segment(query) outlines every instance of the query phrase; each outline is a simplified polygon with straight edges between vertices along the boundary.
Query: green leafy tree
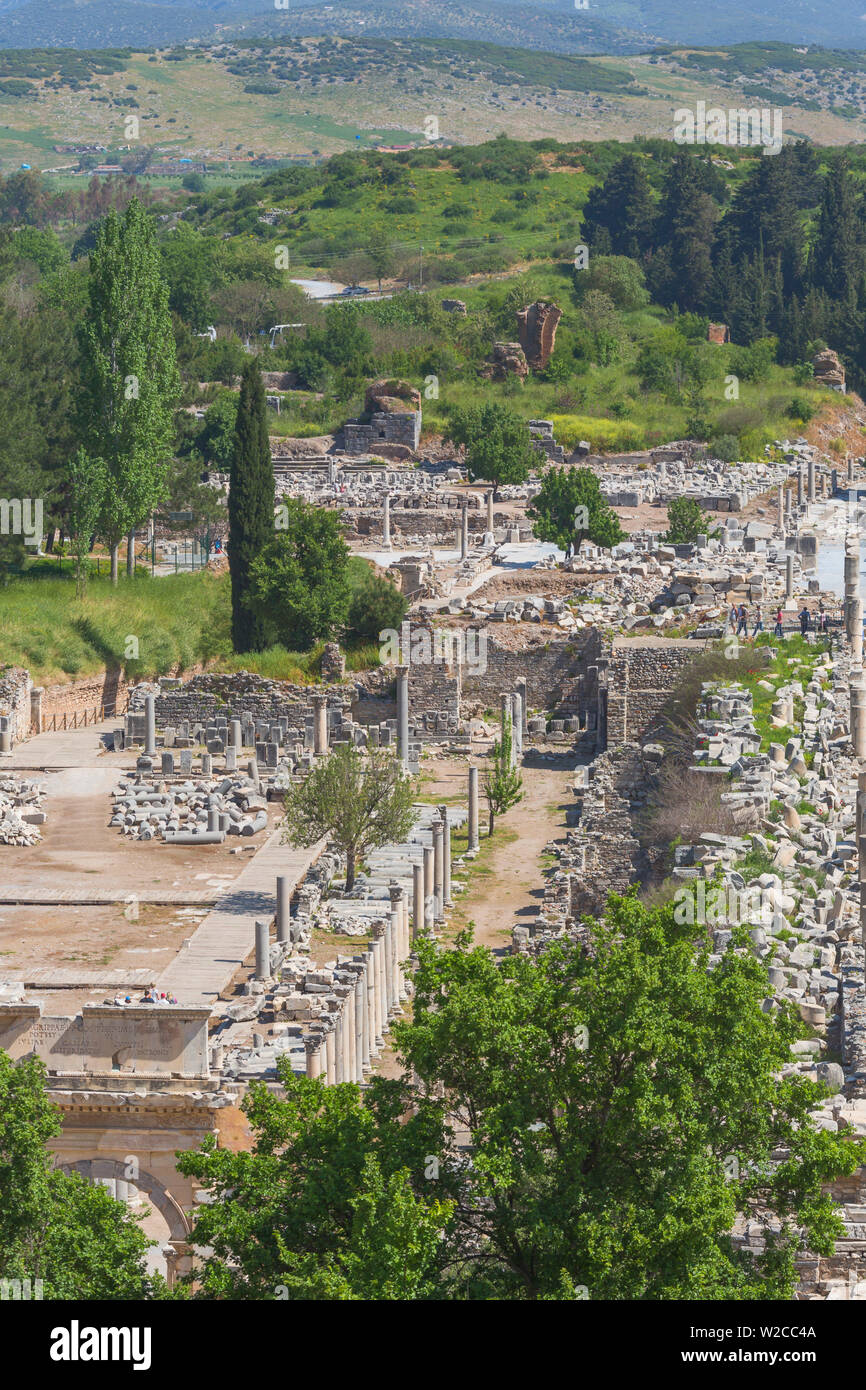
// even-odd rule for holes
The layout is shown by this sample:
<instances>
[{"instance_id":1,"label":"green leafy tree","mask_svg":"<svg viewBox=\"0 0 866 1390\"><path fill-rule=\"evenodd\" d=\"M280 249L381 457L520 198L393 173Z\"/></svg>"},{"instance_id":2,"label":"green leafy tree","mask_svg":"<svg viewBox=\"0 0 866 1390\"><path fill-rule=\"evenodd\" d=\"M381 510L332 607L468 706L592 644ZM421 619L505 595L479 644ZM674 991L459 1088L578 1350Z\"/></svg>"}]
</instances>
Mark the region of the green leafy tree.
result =
<instances>
[{"instance_id":1,"label":"green leafy tree","mask_svg":"<svg viewBox=\"0 0 866 1390\"><path fill-rule=\"evenodd\" d=\"M82 598L86 590L91 544L104 504L105 491L108 485L108 472L104 460L90 457L82 447L71 460L69 471L70 494L69 499L69 526L72 553L74 557L77 595Z\"/></svg>"},{"instance_id":2,"label":"green leafy tree","mask_svg":"<svg viewBox=\"0 0 866 1390\"><path fill-rule=\"evenodd\" d=\"M274 478L267 423L265 392L257 360L252 356L244 367L237 410L228 502L228 554L231 577L232 607L232 641L236 652L260 651L266 644L265 623L249 604L252 583L251 568L274 537Z\"/></svg>"},{"instance_id":3,"label":"green leafy tree","mask_svg":"<svg viewBox=\"0 0 866 1390\"><path fill-rule=\"evenodd\" d=\"M467 468L472 482L479 479L493 483L495 497L501 485L524 483L537 460L525 422L509 407L489 402L482 405L455 409L451 414L448 429L451 442L465 447Z\"/></svg>"},{"instance_id":4,"label":"green leafy tree","mask_svg":"<svg viewBox=\"0 0 866 1390\"><path fill-rule=\"evenodd\" d=\"M672 499L667 506L668 529L661 539L671 544L694 544L700 533L710 537L718 534L718 529L713 526L712 519L703 512L698 502L693 498L683 496Z\"/></svg>"},{"instance_id":5,"label":"green leafy tree","mask_svg":"<svg viewBox=\"0 0 866 1390\"><path fill-rule=\"evenodd\" d=\"M134 566L133 533L164 496L165 472L173 433L172 410L180 390L167 292L151 223L139 201L133 198L122 217L111 210L100 224L90 263L87 314L80 333L82 361L82 387L78 400L80 437L91 456L104 458L110 476L100 528L111 549L112 582L117 582L118 545L124 534L129 537L127 571L131 576Z\"/></svg>"},{"instance_id":6,"label":"green leafy tree","mask_svg":"<svg viewBox=\"0 0 866 1390\"><path fill-rule=\"evenodd\" d=\"M578 549L582 539L609 549L627 538L614 511L605 501L597 475L590 469L551 468L545 473L540 490L526 511L533 522L533 534L540 540L554 544L567 552L572 546Z\"/></svg>"},{"instance_id":7,"label":"green leafy tree","mask_svg":"<svg viewBox=\"0 0 866 1390\"><path fill-rule=\"evenodd\" d=\"M238 408L238 396L232 391L221 391L205 412L204 421L195 441L197 448L205 459L219 471L230 471L234 453Z\"/></svg>"},{"instance_id":8,"label":"green leafy tree","mask_svg":"<svg viewBox=\"0 0 866 1390\"><path fill-rule=\"evenodd\" d=\"M586 922L587 941L555 943L537 957L507 956L502 961L464 936L453 950L420 940L412 1021L396 1025L397 1045L407 1069L417 1078L417 1119L433 1095L447 1110L440 1189L459 1196L443 1253L455 1275L448 1297L482 1299L569 1298L582 1286L592 1300L791 1299L798 1251L828 1252L844 1230L824 1184L862 1165L866 1145L852 1135L819 1130L812 1115L825 1089L802 1076L785 1074L792 1042L805 1031L792 1004L765 1014L766 965L752 955L745 928L736 929L738 950L730 950L710 969L711 944L693 924L678 924L673 905L649 910L633 898L611 898L603 922ZM730 1234L738 1216L760 1220L768 1239L764 1252L736 1249ZM472 1164L458 1164L453 1131L467 1132Z\"/></svg>"},{"instance_id":9,"label":"green leafy tree","mask_svg":"<svg viewBox=\"0 0 866 1390\"><path fill-rule=\"evenodd\" d=\"M264 632L292 650L305 650L318 640L330 638L345 621L349 600L349 553L337 514L294 499L285 499L277 511L276 532L250 564L248 604Z\"/></svg>"},{"instance_id":10,"label":"green leafy tree","mask_svg":"<svg viewBox=\"0 0 866 1390\"><path fill-rule=\"evenodd\" d=\"M409 603L392 581L368 569L352 590L347 619L348 631L362 641L375 642L383 630L399 630Z\"/></svg>"},{"instance_id":11,"label":"green leafy tree","mask_svg":"<svg viewBox=\"0 0 866 1390\"><path fill-rule=\"evenodd\" d=\"M374 1077L363 1095L355 1084L329 1085L294 1074L282 1060L277 1065L283 1095L278 1098L263 1085L253 1084L242 1105L256 1139L253 1152L235 1153L207 1141L199 1151L180 1154L178 1168L207 1187L213 1199L199 1210L192 1241L202 1252L195 1278L198 1298L320 1300L414 1300L435 1297L441 1263L441 1232L450 1218L452 1205L435 1181L424 1181L425 1156L441 1147L441 1122L431 1106L419 1118L403 1112L403 1086Z\"/></svg>"},{"instance_id":12,"label":"green leafy tree","mask_svg":"<svg viewBox=\"0 0 866 1390\"><path fill-rule=\"evenodd\" d=\"M493 834L496 815L503 814L522 799L522 777L516 766L512 766L513 729L510 717L506 716L503 723L502 737L493 744L490 753L490 765L484 774L483 787L488 803L489 822L488 833Z\"/></svg>"},{"instance_id":13,"label":"green leafy tree","mask_svg":"<svg viewBox=\"0 0 866 1390\"><path fill-rule=\"evenodd\" d=\"M154 1290L144 1266L144 1255L151 1243L128 1213L125 1204L112 1198L103 1186L92 1185L76 1174L66 1174L54 1167L47 1142L61 1133L60 1115L47 1096L45 1066L36 1058L15 1062L0 1050L0 1279L43 1280L43 1298L83 1300L143 1299Z\"/></svg>"},{"instance_id":14,"label":"green leafy tree","mask_svg":"<svg viewBox=\"0 0 866 1390\"><path fill-rule=\"evenodd\" d=\"M371 749L366 756L349 744L338 744L329 755L318 762L303 782L292 788L286 799L285 840L294 846L312 846L327 834L347 861L346 887L350 891L354 884L357 861L369 850L407 837L418 816L413 806L413 782L403 771L399 760L388 751Z\"/></svg>"},{"instance_id":15,"label":"green leafy tree","mask_svg":"<svg viewBox=\"0 0 866 1390\"><path fill-rule=\"evenodd\" d=\"M379 294L382 289L382 279L394 273L395 259L393 251L386 234L382 228L375 228L370 235L366 249L373 271L377 278Z\"/></svg>"}]
</instances>

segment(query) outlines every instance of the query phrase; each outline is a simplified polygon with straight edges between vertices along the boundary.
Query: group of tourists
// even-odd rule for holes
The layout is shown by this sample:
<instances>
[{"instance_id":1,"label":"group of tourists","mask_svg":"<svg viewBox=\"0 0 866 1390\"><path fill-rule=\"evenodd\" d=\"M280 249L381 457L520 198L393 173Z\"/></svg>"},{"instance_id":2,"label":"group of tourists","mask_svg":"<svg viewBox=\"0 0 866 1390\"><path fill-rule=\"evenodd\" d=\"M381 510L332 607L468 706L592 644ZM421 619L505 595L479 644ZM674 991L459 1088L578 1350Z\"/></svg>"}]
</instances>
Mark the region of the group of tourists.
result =
<instances>
[{"instance_id":1,"label":"group of tourists","mask_svg":"<svg viewBox=\"0 0 866 1390\"><path fill-rule=\"evenodd\" d=\"M822 602L820 601L817 614L813 616L805 604L798 616L801 633L804 637L811 629L825 634L828 627L828 615ZM749 616L745 604L732 604L728 616L728 626L735 635L748 638ZM753 612L752 638L765 631L762 610L759 605L754 605ZM784 638L783 624L785 616L780 605L776 610L773 635L779 638Z\"/></svg>"}]
</instances>

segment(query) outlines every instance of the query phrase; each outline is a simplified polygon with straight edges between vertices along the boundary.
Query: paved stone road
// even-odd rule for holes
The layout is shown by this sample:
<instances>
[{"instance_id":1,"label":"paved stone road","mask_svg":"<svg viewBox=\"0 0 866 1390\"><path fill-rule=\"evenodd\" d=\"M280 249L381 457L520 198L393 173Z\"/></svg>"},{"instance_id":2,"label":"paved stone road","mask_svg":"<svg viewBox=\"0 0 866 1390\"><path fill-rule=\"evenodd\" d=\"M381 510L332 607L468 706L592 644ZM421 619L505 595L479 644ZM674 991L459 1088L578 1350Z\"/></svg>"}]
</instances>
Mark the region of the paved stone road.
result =
<instances>
[{"instance_id":1,"label":"paved stone road","mask_svg":"<svg viewBox=\"0 0 866 1390\"><path fill-rule=\"evenodd\" d=\"M255 921L270 919L276 912L276 877L286 875L294 888L324 848L324 840L309 849L297 850L281 843L281 831L278 827L181 949L174 961L162 972L156 983L157 989L173 993L181 1004L213 1004L216 998L227 986L255 945Z\"/></svg>"}]
</instances>

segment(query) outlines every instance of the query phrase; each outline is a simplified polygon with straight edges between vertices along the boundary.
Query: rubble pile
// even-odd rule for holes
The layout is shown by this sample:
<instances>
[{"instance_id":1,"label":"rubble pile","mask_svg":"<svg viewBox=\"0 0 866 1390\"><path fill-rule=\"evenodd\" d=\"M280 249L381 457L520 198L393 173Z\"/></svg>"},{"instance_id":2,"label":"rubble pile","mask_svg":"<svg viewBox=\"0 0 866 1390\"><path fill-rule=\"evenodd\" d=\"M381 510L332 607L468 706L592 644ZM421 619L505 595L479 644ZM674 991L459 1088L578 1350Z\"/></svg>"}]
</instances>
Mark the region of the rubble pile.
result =
<instances>
[{"instance_id":1,"label":"rubble pile","mask_svg":"<svg viewBox=\"0 0 866 1390\"><path fill-rule=\"evenodd\" d=\"M17 778L7 778L0 782L0 844L28 846L36 844L41 838L40 826L46 821L47 815L42 805L45 788L44 784Z\"/></svg>"},{"instance_id":2,"label":"rubble pile","mask_svg":"<svg viewBox=\"0 0 866 1390\"><path fill-rule=\"evenodd\" d=\"M188 843L191 837L206 843L220 843L229 835L251 837L268 828L267 801L252 778L226 777L219 779L152 784L140 779L134 781L122 780L113 794L114 805L109 826L119 828L127 838L144 841L160 839L168 843Z\"/></svg>"}]
</instances>

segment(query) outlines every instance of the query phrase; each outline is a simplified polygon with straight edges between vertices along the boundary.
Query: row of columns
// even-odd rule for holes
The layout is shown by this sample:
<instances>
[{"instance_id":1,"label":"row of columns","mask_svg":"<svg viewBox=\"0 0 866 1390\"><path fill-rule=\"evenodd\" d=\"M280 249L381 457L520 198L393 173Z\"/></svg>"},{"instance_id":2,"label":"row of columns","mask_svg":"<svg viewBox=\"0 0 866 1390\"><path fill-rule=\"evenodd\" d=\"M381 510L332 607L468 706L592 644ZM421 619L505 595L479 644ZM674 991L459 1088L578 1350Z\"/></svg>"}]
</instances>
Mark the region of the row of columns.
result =
<instances>
[{"instance_id":1,"label":"row of columns","mask_svg":"<svg viewBox=\"0 0 866 1390\"><path fill-rule=\"evenodd\" d=\"M311 1028L305 1039L307 1077L321 1077L330 1085L347 1081L362 1083L385 1044L384 1040L392 1020L403 1013L402 1005L409 996L410 988L405 966L411 952L411 936L407 901L403 886L393 881L390 886L390 912L385 921L373 924L370 942L364 952L341 965L336 974L336 1006Z\"/></svg>"}]
</instances>

